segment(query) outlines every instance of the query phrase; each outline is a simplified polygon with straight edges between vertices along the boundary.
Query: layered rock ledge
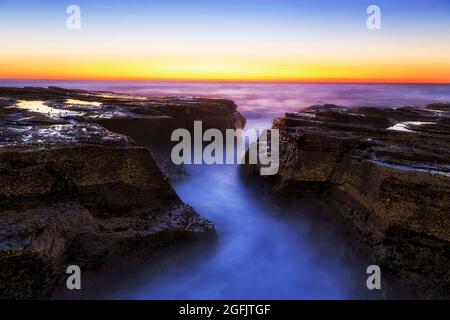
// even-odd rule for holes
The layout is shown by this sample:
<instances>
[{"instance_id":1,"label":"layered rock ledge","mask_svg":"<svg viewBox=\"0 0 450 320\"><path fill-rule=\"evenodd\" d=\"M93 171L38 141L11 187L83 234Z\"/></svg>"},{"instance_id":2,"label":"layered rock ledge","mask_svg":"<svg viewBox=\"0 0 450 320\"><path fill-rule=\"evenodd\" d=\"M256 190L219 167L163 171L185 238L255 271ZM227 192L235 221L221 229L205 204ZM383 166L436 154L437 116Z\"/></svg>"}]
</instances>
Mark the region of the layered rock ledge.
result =
<instances>
[{"instance_id":1,"label":"layered rock ledge","mask_svg":"<svg viewBox=\"0 0 450 320\"><path fill-rule=\"evenodd\" d=\"M203 120L206 125L220 129L242 127L246 121L236 110L236 104L227 100L167 97L155 98L135 97L110 93L54 88L0 88L0 298L47 298L66 277L66 268L70 265L77 265L83 269L94 269L124 257L150 254L162 247L177 243L215 237L214 226L181 201L168 182L168 177L162 172L149 149L136 144L135 140L146 141L151 138L164 142L165 133L176 127L191 127L193 120ZM106 129L117 128L117 133Z\"/></svg>"},{"instance_id":2,"label":"layered rock ledge","mask_svg":"<svg viewBox=\"0 0 450 320\"><path fill-rule=\"evenodd\" d=\"M450 104L432 104L422 108L408 107L385 109L367 107L349 108L332 105L313 106L301 112L289 113L284 117L274 121L273 127L280 130L280 171L272 183L275 191L299 198L314 198L350 224L359 245L382 270L394 274L405 288L422 297L450 297Z\"/></svg>"}]
</instances>

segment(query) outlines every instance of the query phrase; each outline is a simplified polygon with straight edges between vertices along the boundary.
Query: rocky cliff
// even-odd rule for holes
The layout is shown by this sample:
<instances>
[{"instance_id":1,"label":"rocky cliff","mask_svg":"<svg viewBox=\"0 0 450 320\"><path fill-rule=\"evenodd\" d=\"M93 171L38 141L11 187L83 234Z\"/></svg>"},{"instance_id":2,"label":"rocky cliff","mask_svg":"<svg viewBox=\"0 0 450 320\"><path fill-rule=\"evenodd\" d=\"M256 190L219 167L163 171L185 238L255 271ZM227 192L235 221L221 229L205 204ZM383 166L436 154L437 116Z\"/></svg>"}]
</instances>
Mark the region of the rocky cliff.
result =
<instances>
[{"instance_id":1,"label":"rocky cliff","mask_svg":"<svg viewBox=\"0 0 450 320\"><path fill-rule=\"evenodd\" d=\"M66 268L70 265L77 265L83 269L94 269L124 257L150 254L159 248L176 243L216 237L212 223L202 218L190 207L181 201L169 184L167 176L162 173L149 149L138 145L129 136L110 131L105 126L115 127L123 133L129 133L142 141L154 139L164 142L165 136L157 133L169 133L171 128L191 126L193 120L202 120L210 126L222 129L240 127L245 124L245 120L237 111L233 102L225 100L168 97L158 98L134 97L106 92L94 92L53 88L0 88L0 298L47 298L66 277Z\"/></svg>"},{"instance_id":2,"label":"rocky cliff","mask_svg":"<svg viewBox=\"0 0 450 320\"><path fill-rule=\"evenodd\" d=\"M274 121L273 127L280 130L280 169L276 178L271 183L277 192L299 198L315 198L337 215L349 222L359 245L383 271L395 275L405 288L422 297L444 297L450 294L450 104L433 104L423 108L409 107L386 109L364 107L358 108L346 108L333 105L313 106L301 112L291 113Z\"/></svg>"}]
</instances>

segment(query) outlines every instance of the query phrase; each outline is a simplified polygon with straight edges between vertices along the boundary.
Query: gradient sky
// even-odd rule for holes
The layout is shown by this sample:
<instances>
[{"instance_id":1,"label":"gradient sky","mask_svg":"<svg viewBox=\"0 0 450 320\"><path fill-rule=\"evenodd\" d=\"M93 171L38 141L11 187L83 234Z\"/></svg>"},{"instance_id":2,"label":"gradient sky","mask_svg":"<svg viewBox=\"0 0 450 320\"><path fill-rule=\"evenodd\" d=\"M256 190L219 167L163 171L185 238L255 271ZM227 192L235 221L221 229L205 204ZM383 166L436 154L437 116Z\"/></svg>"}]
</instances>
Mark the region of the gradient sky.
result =
<instances>
[{"instance_id":1,"label":"gradient sky","mask_svg":"<svg viewBox=\"0 0 450 320\"><path fill-rule=\"evenodd\" d=\"M0 78L83 79L170 79L280 81L364 81L391 82L450 82L450 0L327 0L230 0L226 1L208 0L173 0L45 1L0 0ZM380 5L382 12L382 30L376 31L366 29L366 7L371 4ZM82 12L82 29L75 31L66 29L66 7L71 4L79 5Z\"/></svg>"}]
</instances>

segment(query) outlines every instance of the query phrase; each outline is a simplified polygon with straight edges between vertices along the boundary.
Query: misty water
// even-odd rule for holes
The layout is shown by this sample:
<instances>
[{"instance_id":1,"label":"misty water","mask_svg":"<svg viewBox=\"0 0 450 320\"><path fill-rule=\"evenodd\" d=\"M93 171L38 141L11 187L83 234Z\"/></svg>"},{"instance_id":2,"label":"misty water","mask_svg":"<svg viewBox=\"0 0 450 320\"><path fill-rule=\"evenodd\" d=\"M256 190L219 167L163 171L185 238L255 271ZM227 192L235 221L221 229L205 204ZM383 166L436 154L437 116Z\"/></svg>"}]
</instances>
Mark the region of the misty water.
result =
<instances>
[{"instance_id":1,"label":"misty water","mask_svg":"<svg viewBox=\"0 0 450 320\"><path fill-rule=\"evenodd\" d=\"M355 254L349 245L342 241L338 234L344 232L325 215L319 214L309 207L300 203L284 204L268 194L256 183L249 183L242 176L237 165L186 165L187 178L174 183L174 187L183 201L191 205L200 215L209 219L215 224L218 236L217 242L209 245L170 251L159 259L152 259L134 268L117 268L103 277L95 276L83 289L82 297L97 298L152 299L323 299L378 298L383 294L368 291L365 284L368 262ZM348 106L367 105L380 107L410 105L423 105L427 103L450 101L450 85L292 84L181 83L177 82L96 82L0 81L0 85L23 86L42 86L53 85L70 88L105 90L138 95L188 95L231 98L238 104L239 109L249 121L247 126L259 128L269 127L273 118L305 107L312 104L331 103ZM327 215L334 215L332 209Z\"/></svg>"},{"instance_id":2,"label":"misty water","mask_svg":"<svg viewBox=\"0 0 450 320\"><path fill-rule=\"evenodd\" d=\"M286 206L275 202L256 185L247 185L237 166L192 166L188 168L189 179L175 184L176 191L184 201L192 205L198 213L214 222L218 235L218 241L208 249L201 246L196 249L172 253L161 262L138 271L139 275L121 285L115 285L115 291L99 294L104 298L150 299L338 299L370 297L363 276L367 264L353 256L351 252L342 252L343 245L336 243L332 230L336 230L332 225L328 226L326 221L311 221L312 216L308 209L300 207Z\"/></svg>"}]
</instances>

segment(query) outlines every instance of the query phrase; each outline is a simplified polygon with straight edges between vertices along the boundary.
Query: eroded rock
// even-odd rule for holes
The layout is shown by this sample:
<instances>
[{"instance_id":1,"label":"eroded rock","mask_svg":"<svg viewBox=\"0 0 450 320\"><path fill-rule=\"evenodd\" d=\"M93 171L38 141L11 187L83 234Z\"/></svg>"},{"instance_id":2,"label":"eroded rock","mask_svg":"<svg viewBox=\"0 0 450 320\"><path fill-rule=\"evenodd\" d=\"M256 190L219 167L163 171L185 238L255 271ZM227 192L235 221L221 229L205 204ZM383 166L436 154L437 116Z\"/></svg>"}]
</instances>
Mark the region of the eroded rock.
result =
<instances>
[{"instance_id":1,"label":"eroded rock","mask_svg":"<svg viewBox=\"0 0 450 320\"><path fill-rule=\"evenodd\" d=\"M176 127L189 127L194 120L203 120L206 126L222 129L244 127L245 119L237 112L235 103L226 100L168 97L155 98L135 97L104 92L94 92L56 88L0 88L0 298L47 298L64 279L67 266L74 264L87 269L93 269L120 258L152 253L159 248L175 243L215 238L214 226L179 199L148 148L136 145L148 141L149 136L161 142L163 134ZM160 164L168 159L159 158Z\"/></svg>"},{"instance_id":2,"label":"eroded rock","mask_svg":"<svg viewBox=\"0 0 450 320\"><path fill-rule=\"evenodd\" d=\"M424 108L408 107L389 109L363 107L359 108L348 108L331 105L313 106L301 112L288 114L283 118L274 121L273 127L280 130L280 169L274 184L278 192L297 197L315 197L339 216L349 221L359 244L383 270L391 272L397 276L405 287L423 297L448 297L450 292L450 115L448 104L433 104Z\"/></svg>"}]
</instances>

